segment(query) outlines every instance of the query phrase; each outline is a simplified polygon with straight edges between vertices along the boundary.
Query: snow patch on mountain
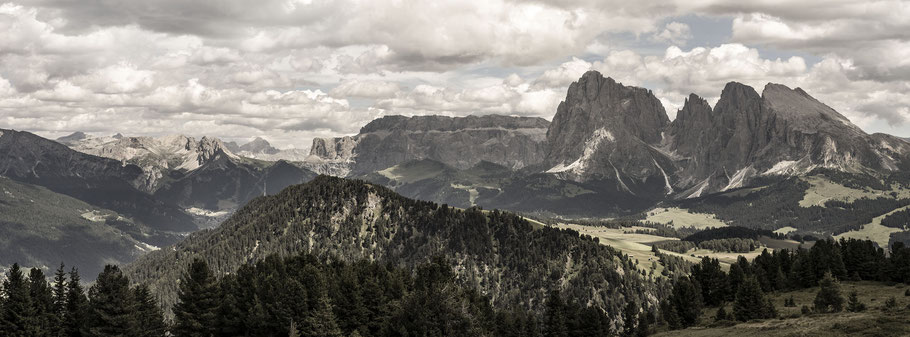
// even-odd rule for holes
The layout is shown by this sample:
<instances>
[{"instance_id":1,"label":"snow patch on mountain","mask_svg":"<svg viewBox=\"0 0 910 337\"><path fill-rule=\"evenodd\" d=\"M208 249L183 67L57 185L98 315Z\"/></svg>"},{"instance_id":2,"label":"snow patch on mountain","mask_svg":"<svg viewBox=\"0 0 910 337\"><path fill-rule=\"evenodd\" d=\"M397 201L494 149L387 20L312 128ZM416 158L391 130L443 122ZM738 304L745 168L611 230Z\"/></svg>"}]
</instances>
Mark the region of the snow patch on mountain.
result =
<instances>
[{"instance_id":1,"label":"snow patch on mountain","mask_svg":"<svg viewBox=\"0 0 910 337\"><path fill-rule=\"evenodd\" d=\"M605 140L611 142L615 141L614 135L609 131L604 128L599 128L586 141L582 156L567 166L563 163L558 164L546 172L549 173L560 173L567 172L579 174L584 172L588 163L594 156L601 143Z\"/></svg>"}]
</instances>

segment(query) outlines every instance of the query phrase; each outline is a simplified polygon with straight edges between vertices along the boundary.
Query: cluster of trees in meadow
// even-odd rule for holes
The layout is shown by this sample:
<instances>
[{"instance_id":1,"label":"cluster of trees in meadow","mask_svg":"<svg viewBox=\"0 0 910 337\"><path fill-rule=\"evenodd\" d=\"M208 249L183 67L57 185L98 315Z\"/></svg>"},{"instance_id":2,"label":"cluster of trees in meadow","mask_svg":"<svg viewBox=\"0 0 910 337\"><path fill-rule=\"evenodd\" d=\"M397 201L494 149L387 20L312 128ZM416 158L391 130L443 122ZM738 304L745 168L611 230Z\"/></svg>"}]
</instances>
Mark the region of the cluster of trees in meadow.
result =
<instances>
[{"instance_id":1,"label":"cluster of trees in meadow","mask_svg":"<svg viewBox=\"0 0 910 337\"><path fill-rule=\"evenodd\" d=\"M698 324L704 308L719 308L715 318L745 321L753 319L772 318L778 316L777 311L766 295L770 292L802 289L816 287L821 288L812 308L806 307L803 311L830 312L841 311L844 307L844 300L837 285L837 280L899 282L910 284L910 248L901 243L893 244L888 255L871 241L850 239L833 240L829 239L816 242L811 249L801 248L795 251L779 250L772 253L765 250L751 262L741 256L736 263L732 264L728 272L723 271L718 260L706 257L698 264L691 267L690 275L677 278L669 298L661 307L662 319L672 329L689 327ZM851 294L847 310L860 311L863 305L857 302L855 294ZM726 303L732 303L732 312L728 313L723 309Z\"/></svg>"}]
</instances>

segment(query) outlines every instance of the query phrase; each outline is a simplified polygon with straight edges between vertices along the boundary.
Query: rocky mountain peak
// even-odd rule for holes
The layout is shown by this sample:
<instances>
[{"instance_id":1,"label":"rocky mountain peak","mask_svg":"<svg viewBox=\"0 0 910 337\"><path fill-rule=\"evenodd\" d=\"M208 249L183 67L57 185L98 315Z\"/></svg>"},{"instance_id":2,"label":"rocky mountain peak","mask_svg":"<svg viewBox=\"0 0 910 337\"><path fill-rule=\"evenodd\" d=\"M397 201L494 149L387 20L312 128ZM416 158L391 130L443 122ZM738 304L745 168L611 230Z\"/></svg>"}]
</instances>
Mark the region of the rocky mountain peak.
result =
<instances>
[{"instance_id":1,"label":"rocky mountain peak","mask_svg":"<svg viewBox=\"0 0 910 337\"><path fill-rule=\"evenodd\" d=\"M666 187L663 168L667 161L662 154L651 148L650 144L661 143L663 131L670 122L660 101L647 89L623 85L594 71L589 71L569 87L566 98L559 106L547 133L549 149L546 161L550 168L548 172L557 174L573 180L612 179L623 190L635 190L634 184L658 180L662 188Z\"/></svg>"},{"instance_id":2,"label":"rocky mountain peak","mask_svg":"<svg viewBox=\"0 0 910 337\"><path fill-rule=\"evenodd\" d=\"M58 138L57 137L57 141L64 144L68 144L80 141L86 139L88 136L84 132L78 131L69 135Z\"/></svg>"},{"instance_id":3,"label":"rocky mountain peak","mask_svg":"<svg viewBox=\"0 0 910 337\"><path fill-rule=\"evenodd\" d=\"M761 96L757 93L755 89L750 86L737 82L728 82L725 86L721 93L720 98L715 107L715 111L726 113L742 113L754 110L760 106Z\"/></svg>"},{"instance_id":4,"label":"rocky mountain peak","mask_svg":"<svg viewBox=\"0 0 910 337\"><path fill-rule=\"evenodd\" d=\"M275 154L279 152L279 150L271 146L271 144L266 140L260 137L256 137L256 138L248 143L241 146L238 148L242 151L245 151L253 153L271 154Z\"/></svg>"},{"instance_id":5,"label":"rocky mountain peak","mask_svg":"<svg viewBox=\"0 0 910 337\"><path fill-rule=\"evenodd\" d=\"M788 126L804 133L815 133L821 131L835 131L839 130L857 135L865 134L862 130L853 124L844 116L825 104L817 100L800 88L791 89L785 85L770 83L765 86L762 95L764 103L764 108L769 112L773 112L777 117L788 121Z\"/></svg>"}]
</instances>

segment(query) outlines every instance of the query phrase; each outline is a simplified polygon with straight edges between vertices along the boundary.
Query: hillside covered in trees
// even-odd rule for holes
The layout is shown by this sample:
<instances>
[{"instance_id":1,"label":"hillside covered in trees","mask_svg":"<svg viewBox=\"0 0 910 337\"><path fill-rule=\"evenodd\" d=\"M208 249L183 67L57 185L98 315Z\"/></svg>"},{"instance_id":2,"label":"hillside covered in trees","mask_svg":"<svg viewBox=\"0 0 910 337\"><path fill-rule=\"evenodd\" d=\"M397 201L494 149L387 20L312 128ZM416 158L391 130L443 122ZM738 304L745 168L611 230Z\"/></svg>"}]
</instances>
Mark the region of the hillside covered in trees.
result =
<instances>
[{"instance_id":1,"label":"hillside covered in trees","mask_svg":"<svg viewBox=\"0 0 910 337\"><path fill-rule=\"evenodd\" d=\"M191 336L460 336L602 336L616 333L611 321L600 308L563 300L558 290L549 294L544 312L540 315L521 310L508 311L494 308L488 298L474 288L457 285L451 266L442 258L437 257L416 267L413 271L364 260L347 263L338 260L326 261L310 254L283 258L273 255L258 263L243 266L234 274L217 277L203 260L194 260L189 269L181 278L173 320L166 320L158 302L145 285L130 286L130 281L118 267L109 265L99 274L95 283L85 291L75 268L67 274L61 265L50 283L40 269L34 268L27 273L16 264L5 274L0 302L0 336L127 336L132 337ZM649 331L646 323L638 325L643 335Z\"/></svg>"},{"instance_id":2,"label":"hillside covered in trees","mask_svg":"<svg viewBox=\"0 0 910 337\"><path fill-rule=\"evenodd\" d=\"M175 246L148 254L124 268L133 281L148 284L167 308L175 303L178 291L176 282L195 258L204 259L216 275L234 273L243 266L260 261L273 254L283 258L307 252L325 261L376 261L411 270L437 256L450 265L458 284L475 289L488 297L494 308L539 313L545 311L547 300L555 290L565 302L583 303L604 312L615 327L623 326L622 310L630 302L642 308L655 308L664 294L666 278L651 279L636 268L632 260L615 250L574 232L535 226L515 214L473 208L465 210L404 198L388 189L360 181L321 176L306 184L292 186L274 196L255 198L218 228L195 233Z\"/></svg>"}]
</instances>

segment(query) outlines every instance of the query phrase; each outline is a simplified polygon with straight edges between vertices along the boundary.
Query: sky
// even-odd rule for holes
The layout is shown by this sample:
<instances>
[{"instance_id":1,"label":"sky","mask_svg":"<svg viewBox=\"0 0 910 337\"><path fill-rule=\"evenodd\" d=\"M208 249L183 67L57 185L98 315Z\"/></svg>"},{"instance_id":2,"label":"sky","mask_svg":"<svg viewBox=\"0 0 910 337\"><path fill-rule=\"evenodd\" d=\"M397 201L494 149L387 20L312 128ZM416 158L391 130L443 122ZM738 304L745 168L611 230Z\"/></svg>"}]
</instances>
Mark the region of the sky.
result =
<instances>
[{"instance_id":1,"label":"sky","mask_svg":"<svg viewBox=\"0 0 910 337\"><path fill-rule=\"evenodd\" d=\"M77 131L98 135L156 136L179 133L197 137L205 135L243 142L261 136L280 148L309 148L312 138L356 134L368 121L386 115L443 115L500 114L552 118L569 85L586 71L596 70L625 84L646 87L660 99L672 120L690 92L715 102L726 82L735 81L753 86L759 93L768 81L802 89L837 110L866 131L910 136L910 1L756 1L498 0L416 1L394 0L220 0L28 0L0 3L0 128L27 130L52 139Z\"/></svg>"}]
</instances>

